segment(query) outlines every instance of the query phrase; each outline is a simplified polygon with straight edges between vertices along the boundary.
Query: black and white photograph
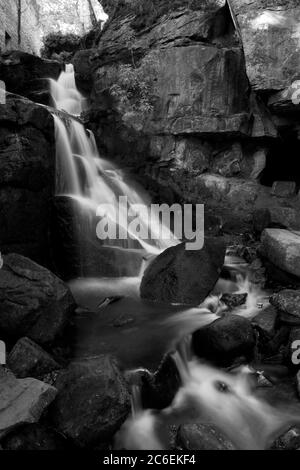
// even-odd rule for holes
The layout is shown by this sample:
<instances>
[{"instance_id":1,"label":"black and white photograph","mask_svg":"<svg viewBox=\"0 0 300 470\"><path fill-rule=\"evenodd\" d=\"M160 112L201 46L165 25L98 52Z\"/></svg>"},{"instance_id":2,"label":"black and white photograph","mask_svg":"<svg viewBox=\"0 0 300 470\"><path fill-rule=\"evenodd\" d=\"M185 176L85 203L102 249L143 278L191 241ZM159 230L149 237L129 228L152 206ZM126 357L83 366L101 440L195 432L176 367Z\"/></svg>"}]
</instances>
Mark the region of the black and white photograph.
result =
<instances>
[{"instance_id":1,"label":"black and white photograph","mask_svg":"<svg viewBox=\"0 0 300 470\"><path fill-rule=\"evenodd\" d=\"M19 455L22 466L46 452L50 459L59 450L73 457L86 455L81 464L92 469L87 457L92 455L97 468L108 465L134 468L140 465L204 465L205 451L272 451L300 451L300 0L0 0L0 466Z\"/></svg>"}]
</instances>

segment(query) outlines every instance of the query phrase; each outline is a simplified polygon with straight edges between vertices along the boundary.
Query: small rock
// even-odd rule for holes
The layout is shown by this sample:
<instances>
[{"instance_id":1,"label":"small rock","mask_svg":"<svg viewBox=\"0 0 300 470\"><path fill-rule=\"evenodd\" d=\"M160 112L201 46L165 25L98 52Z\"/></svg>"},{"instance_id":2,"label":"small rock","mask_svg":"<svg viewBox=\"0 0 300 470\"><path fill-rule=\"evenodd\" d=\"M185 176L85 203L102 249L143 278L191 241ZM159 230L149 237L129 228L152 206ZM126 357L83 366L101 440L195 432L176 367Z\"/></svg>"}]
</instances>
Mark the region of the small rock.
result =
<instances>
[{"instance_id":1,"label":"small rock","mask_svg":"<svg viewBox=\"0 0 300 470\"><path fill-rule=\"evenodd\" d=\"M26 423L33 423L38 422L43 412L55 398L57 391L55 388L35 379L30 378L26 379L18 379L9 371L0 366L0 401L1 405L0 412L0 438L2 438L14 429L19 426Z\"/></svg>"},{"instance_id":2,"label":"small rock","mask_svg":"<svg viewBox=\"0 0 300 470\"><path fill-rule=\"evenodd\" d=\"M213 427L209 425L205 424L189 424L180 426L177 436L177 444L184 450L192 451L195 450L235 450L234 445L223 435Z\"/></svg>"},{"instance_id":3,"label":"small rock","mask_svg":"<svg viewBox=\"0 0 300 470\"><path fill-rule=\"evenodd\" d=\"M141 284L140 292L143 299L172 303L176 303L198 305L208 296L214 287L220 275L221 270L223 266L225 257L225 244L221 238L206 238L204 247L200 250L186 250L185 243L170 248L166 250L153 261L145 271Z\"/></svg>"},{"instance_id":4,"label":"small rock","mask_svg":"<svg viewBox=\"0 0 300 470\"><path fill-rule=\"evenodd\" d=\"M246 303L248 295L247 293L237 294L231 293L233 294L227 294L227 293L222 295L221 300L228 308L232 310L233 309Z\"/></svg>"},{"instance_id":5,"label":"small rock","mask_svg":"<svg viewBox=\"0 0 300 470\"><path fill-rule=\"evenodd\" d=\"M68 368L59 374L55 384L58 390L58 395L49 412L55 429L74 441L79 447L92 447L110 440L126 419L130 409L130 398L125 380L118 368L116 363L110 356L101 356L94 358L71 363Z\"/></svg>"},{"instance_id":6,"label":"small rock","mask_svg":"<svg viewBox=\"0 0 300 470\"><path fill-rule=\"evenodd\" d=\"M285 289L274 295L270 297L270 303L282 312L295 317L300 320L300 291L298 290Z\"/></svg>"},{"instance_id":7,"label":"small rock","mask_svg":"<svg viewBox=\"0 0 300 470\"><path fill-rule=\"evenodd\" d=\"M8 356L7 365L18 378L22 378L29 377L40 378L44 375L60 368L59 364L44 350L30 339L25 337L18 341Z\"/></svg>"},{"instance_id":8,"label":"small rock","mask_svg":"<svg viewBox=\"0 0 300 470\"><path fill-rule=\"evenodd\" d=\"M276 309L272 306L268 306L253 319L253 324L257 326L262 332L266 334L270 337L273 337L275 334L275 326L277 321L278 315L278 313Z\"/></svg>"},{"instance_id":9,"label":"small rock","mask_svg":"<svg viewBox=\"0 0 300 470\"><path fill-rule=\"evenodd\" d=\"M288 431L277 439L273 444L271 447L272 450L296 450L299 448L300 444L300 428L296 427L293 427Z\"/></svg>"},{"instance_id":10,"label":"small rock","mask_svg":"<svg viewBox=\"0 0 300 470\"><path fill-rule=\"evenodd\" d=\"M291 197L295 195L296 195L296 191L297 187L295 182L285 181L277 181L273 183L271 194L277 197L283 197L283 198L287 197Z\"/></svg>"},{"instance_id":11,"label":"small rock","mask_svg":"<svg viewBox=\"0 0 300 470\"><path fill-rule=\"evenodd\" d=\"M256 339L254 330L249 320L240 316L232 315L225 315L225 316L209 325L196 331L193 335L192 342L194 351L198 357L213 361L219 365L230 366L236 358L243 356L250 358L253 354Z\"/></svg>"}]
</instances>

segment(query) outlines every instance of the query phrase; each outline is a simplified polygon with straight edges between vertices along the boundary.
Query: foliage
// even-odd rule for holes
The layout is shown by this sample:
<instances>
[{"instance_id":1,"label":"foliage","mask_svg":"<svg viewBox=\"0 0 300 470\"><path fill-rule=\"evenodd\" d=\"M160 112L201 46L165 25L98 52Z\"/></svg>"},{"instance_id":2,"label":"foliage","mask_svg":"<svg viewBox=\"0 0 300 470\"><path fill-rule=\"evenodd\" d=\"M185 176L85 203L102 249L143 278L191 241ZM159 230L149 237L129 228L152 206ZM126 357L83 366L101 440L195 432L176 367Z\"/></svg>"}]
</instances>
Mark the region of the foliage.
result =
<instances>
[{"instance_id":1,"label":"foliage","mask_svg":"<svg viewBox=\"0 0 300 470\"><path fill-rule=\"evenodd\" d=\"M63 53L75 53L80 47L81 43L81 39L79 35L68 33L70 34L64 34L60 32L54 33L49 33L43 40L44 44L42 51L42 56L46 58L53 58L54 54L56 55L60 55Z\"/></svg>"},{"instance_id":2,"label":"foliage","mask_svg":"<svg viewBox=\"0 0 300 470\"><path fill-rule=\"evenodd\" d=\"M158 67L158 58L156 53L152 52L143 59L138 66L131 64L120 64L112 70L108 79L112 84L110 87L110 94L117 100L119 108L124 114L137 116L142 120L146 119L153 111L155 100L154 90L157 77Z\"/></svg>"}]
</instances>

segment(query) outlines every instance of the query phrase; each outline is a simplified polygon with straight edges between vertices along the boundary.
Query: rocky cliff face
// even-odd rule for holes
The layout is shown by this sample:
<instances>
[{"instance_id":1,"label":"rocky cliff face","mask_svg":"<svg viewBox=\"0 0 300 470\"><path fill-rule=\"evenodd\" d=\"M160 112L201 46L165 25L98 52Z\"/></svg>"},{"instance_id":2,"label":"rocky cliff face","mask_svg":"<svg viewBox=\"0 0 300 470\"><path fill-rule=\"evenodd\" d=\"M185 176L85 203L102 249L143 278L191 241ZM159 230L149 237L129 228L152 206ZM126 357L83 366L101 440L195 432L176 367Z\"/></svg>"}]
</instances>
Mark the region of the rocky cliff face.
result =
<instances>
[{"instance_id":1,"label":"rocky cliff face","mask_svg":"<svg viewBox=\"0 0 300 470\"><path fill-rule=\"evenodd\" d=\"M259 208L269 207L274 224L286 225L286 213L290 213L289 222L293 228L299 228L298 201L294 190L288 199L272 195L271 187L274 181L282 179L296 180L292 166L281 173L278 161L285 148L286 126L294 133L295 115L291 123L288 116L278 118L278 108L284 114L287 108L295 114L296 109L290 99L282 96L283 90L297 78L299 59L296 19L300 11L295 2L281 1L279 5L271 1L229 1L221 0L178 2L152 0L148 2L123 1L102 3L110 15L110 19L103 32L96 40L93 49L80 51L75 58L77 81L83 90L91 92L92 108L88 118L97 135L100 146L106 154L124 163L160 189L160 199L175 199L206 204L207 212L211 211L220 216L221 224L239 229L251 222L254 211ZM111 90L124 65L139 73L145 62L152 64L152 108L142 116L135 110L122 106ZM298 146L297 136L290 136ZM275 45L282 40L280 47Z\"/></svg>"},{"instance_id":2,"label":"rocky cliff face","mask_svg":"<svg viewBox=\"0 0 300 470\"><path fill-rule=\"evenodd\" d=\"M51 202L54 192L55 170L55 151L53 119L47 109L21 97L10 96L5 104L0 105L0 241L1 253L18 252L49 266L50 253L49 246L49 218Z\"/></svg>"}]
</instances>

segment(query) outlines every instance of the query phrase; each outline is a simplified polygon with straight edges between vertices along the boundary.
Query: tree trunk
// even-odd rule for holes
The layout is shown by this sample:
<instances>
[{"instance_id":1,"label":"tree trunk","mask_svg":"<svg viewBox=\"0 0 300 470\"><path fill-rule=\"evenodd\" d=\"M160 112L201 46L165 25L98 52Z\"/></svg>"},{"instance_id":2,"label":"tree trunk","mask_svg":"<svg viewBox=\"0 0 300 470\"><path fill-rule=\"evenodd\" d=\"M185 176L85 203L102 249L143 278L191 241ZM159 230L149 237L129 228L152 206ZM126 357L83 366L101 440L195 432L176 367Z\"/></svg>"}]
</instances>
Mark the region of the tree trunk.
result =
<instances>
[{"instance_id":1,"label":"tree trunk","mask_svg":"<svg viewBox=\"0 0 300 470\"><path fill-rule=\"evenodd\" d=\"M96 26L97 24L97 18L93 7L92 2L91 0L88 0L89 7L90 13L90 15L92 26Z\"/></svg>"},{"instance_id":2,"label":"tree trunk","mask_svg":"<svg viewBox=\"0 0 300 470\"><path fill-rule=\"evenodd\" d=\"M18 31L17 30L18 38L18 46L22 45L21 44L21 39L22 41L21 35L21 31L22 23L21 25L22 19L22 1L20 0L18 0L18 27L17 25Z\"/></svg>"}]
</instances>

